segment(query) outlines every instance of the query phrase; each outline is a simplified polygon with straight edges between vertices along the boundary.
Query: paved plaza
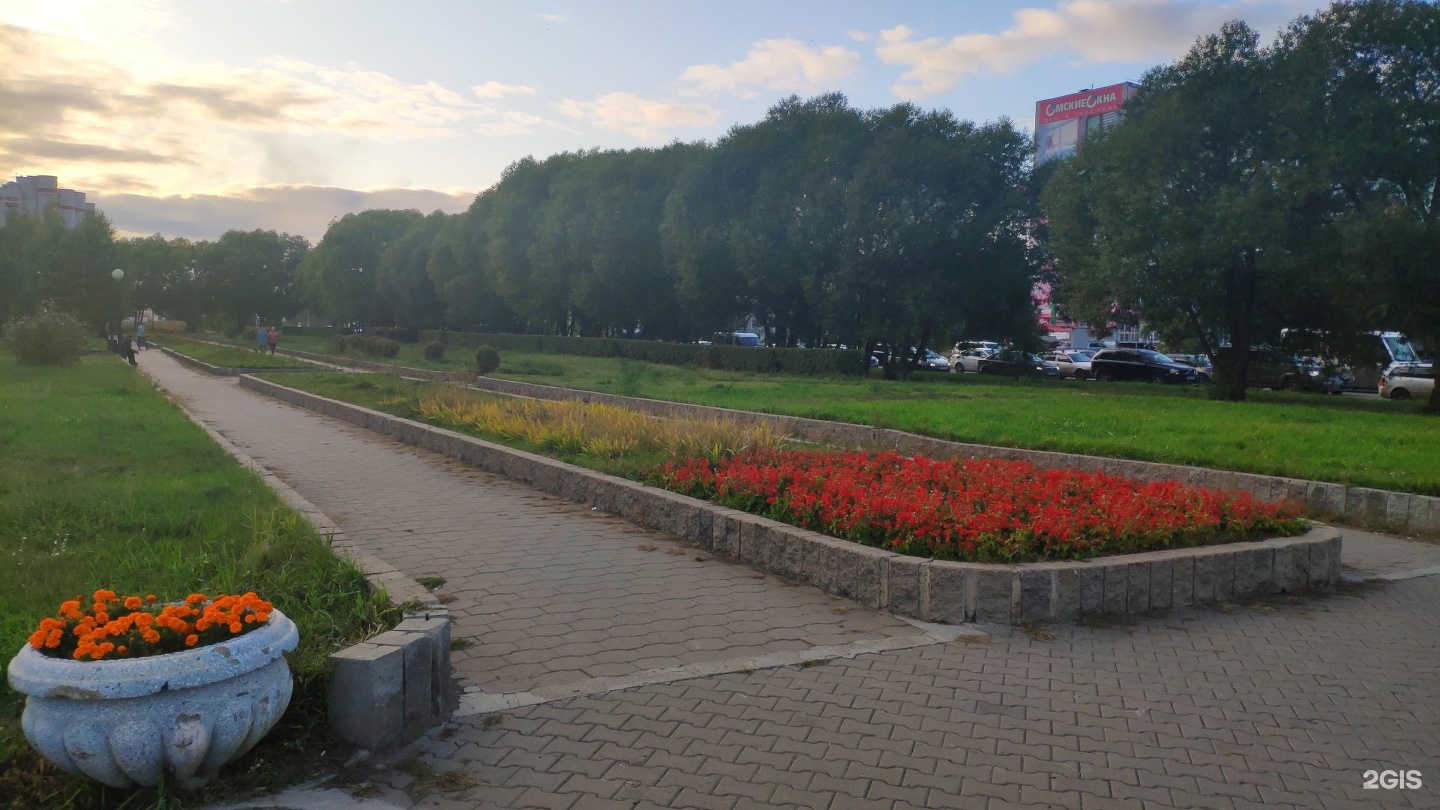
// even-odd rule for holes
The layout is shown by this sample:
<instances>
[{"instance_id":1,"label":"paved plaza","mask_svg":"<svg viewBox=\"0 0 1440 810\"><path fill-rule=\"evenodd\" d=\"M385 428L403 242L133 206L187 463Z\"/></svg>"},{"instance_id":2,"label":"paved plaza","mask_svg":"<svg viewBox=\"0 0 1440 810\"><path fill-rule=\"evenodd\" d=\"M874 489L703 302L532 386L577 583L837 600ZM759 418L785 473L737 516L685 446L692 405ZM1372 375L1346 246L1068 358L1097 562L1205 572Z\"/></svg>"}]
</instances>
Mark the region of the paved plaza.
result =
<instances>
[{"instance_id":1,"label":"paved plaza","mask_svg":"<svg viewBox=\"0 0 1440 810\"><path fill-rule=\"evenodd\" d=\"M1440 546L1347 531L1344 561L1351 582L1332 595L1173 611L1104 625L1048 628L937 628L885 615L713 556L677 541L239 388L235 381L202 376L153 351L140 364L188 409L334 519L351 541L415 577L435 577L456 618L454 635L473 644L455 653L455 673L464 689L460 715L407 749L321 784L241 806L248 808L622 808L859 807L1058 808L1440 808ZM1364 789L1369 770L1420 771L1419 789Z\"/></svg>"}]
</instances>

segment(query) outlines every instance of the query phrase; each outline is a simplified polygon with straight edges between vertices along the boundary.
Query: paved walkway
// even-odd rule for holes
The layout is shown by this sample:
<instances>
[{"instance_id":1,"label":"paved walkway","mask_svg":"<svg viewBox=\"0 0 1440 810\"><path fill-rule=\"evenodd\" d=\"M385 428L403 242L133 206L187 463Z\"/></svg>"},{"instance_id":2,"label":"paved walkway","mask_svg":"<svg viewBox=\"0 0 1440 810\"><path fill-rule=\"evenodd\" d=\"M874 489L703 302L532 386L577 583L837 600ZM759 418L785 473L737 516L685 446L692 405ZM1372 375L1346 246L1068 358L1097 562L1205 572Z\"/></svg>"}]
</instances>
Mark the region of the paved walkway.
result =
<instances>
[{"instance_id":1,"label":"paved walkway","mask_svg":"<svg viewBox=\"0 0 1440 810\"><path fill-rule=\"evenodd\" d=\"M1435 808L1440 804L1440 579L1423 573L1440 562L1437 546L1359 535L1346 544L1345 562L1353 575L1404 577L1345 586L1334 596L1182 610L1109 625L1022 632L999 627L944 644L945 636L695 552L679 543L248 392L147 352L141 364L201 417L337 520L351 538L414 576L442 575L459 617L455 633L478 643L457 657L457 674L475 690L466 713L386 762L360 767L331 783L244 805L248 808L541 807L571 808L912 807L1009 808ZM491 712L480 697L619 677L641 684ZM1423 786L1415 789L1363 789L1366 770L1419 770ZM676 662L720 675L644 679ZM795 660L822 650L803 666L738 667L748 657Z\"/></svg>"}]
</instances>

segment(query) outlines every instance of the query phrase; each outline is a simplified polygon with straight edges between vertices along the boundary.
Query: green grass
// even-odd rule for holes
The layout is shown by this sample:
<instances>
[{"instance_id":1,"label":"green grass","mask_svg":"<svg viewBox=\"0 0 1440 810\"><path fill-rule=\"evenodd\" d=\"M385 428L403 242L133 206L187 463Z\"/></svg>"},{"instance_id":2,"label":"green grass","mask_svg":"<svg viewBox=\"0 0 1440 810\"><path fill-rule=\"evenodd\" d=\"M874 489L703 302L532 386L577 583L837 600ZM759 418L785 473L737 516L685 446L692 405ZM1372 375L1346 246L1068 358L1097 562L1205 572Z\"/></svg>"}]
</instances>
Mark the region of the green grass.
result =
<instances>
[{"instance_id":1,"label":"green grass","mask_svg":"<svg viewBox=\"0 0 1440 810\"><path fill-rule=\"evenodd\" d=\"M1173 463L1324 481L1440 496L1440 420L1420 414L1421 404L1350 395L1340 397L1253 389L1244 404L1211 400L1203 388L1045 380L1013 380L975 375L923 374L909 382L783 376L677 367L623 360L552 354L502 353L502 366L492 376L564 387L893 428L955 441ZM398 363L419 365L420 344L404 344ZM329 351L324 338L292 338L292 343L313 342L319 352Z\"/></svg>"},{"instance_id":2,"label":"green grass","mask_svg":"<svg viewBox=\"0 0 1440 810\"><path fill-rule=\"evenodd\" d=\"M294 619L301 629L301 646L289 658L297 680L294 701L279 727L220 781L225 787L188 795L171 791L130 793L93 786L54 771L31 753L18 728L23 698L0 682L0 809L181 807L272 788L306 777L344 753L325 731L325 656L396 620L396 611L367 589L362 573L332 554L325 539L287 507L254 475L241 467L131 368L107 354L97 354L70 368L25 368L0 355L0 551L0 648L8 659L38 623L63 600L101 588L178 599L195 590L208 593L256 591Z\"/></svg>"},{"instance_id":3,"label":"green grass","mask_svg":"<svg viewBox=\"0 0 1440 810\"><path fill-rule=\"evenodd\" d=\"M154 343L216 367L269 369L282 368L294 368L317 369L316 365L280 355L274 355L236 346L222 346L171 336L164 336Z\"/></svg>"}]
</instances>

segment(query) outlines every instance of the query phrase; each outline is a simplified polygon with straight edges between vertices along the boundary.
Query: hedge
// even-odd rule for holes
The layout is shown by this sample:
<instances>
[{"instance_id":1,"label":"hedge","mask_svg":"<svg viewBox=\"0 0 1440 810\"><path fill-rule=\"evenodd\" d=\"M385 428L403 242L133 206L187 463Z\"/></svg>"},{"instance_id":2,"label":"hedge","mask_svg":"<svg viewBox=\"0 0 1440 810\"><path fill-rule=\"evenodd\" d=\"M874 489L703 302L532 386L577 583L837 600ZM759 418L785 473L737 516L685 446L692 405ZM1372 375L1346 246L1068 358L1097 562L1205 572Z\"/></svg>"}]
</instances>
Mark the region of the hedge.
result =
<instances>
[{"instance_id":1,"label":"hedge","mask_svg":"<svg viewBox=\"0 0 1440 810\"><path fill-rule=\"evenodd\" d=\"M685 344L638 340L540 335L492 334L419 330L418 339L424 341L438 341L469 348L488 345L501 352L535 352L600 357L618 357L661 364L693 366L721 370L810 375L840 375L865 376L869 370L868 360L860 350L751 348L731 346Z\"/></svg>"}]
</instances>

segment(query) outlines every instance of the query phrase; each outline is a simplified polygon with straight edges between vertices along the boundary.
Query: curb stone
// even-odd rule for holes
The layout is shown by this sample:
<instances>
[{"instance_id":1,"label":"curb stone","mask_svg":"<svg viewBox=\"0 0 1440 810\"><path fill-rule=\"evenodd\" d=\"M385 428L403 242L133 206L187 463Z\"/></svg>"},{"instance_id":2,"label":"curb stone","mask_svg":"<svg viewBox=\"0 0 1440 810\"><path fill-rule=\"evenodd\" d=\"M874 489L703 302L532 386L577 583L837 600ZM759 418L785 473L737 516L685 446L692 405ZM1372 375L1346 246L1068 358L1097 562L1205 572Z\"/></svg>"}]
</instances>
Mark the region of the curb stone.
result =
<instances>
[{"instance_id":1,"label":"curb stone","mask_svg":"<svg viewBox=\"0 0 1440 810\"><path fill-rule=\"evenodd\" d=\"M331 550L352 562L364 574L371 590L385 591L396 604L411 605L395 628L329 655L332 672L328 692L329 724L344 741L368 751L389 750L416 740L427 729L444 723L457 706L458 692L453 683L450 658L450 614L434 594L396 568L351 543L335 522L290 486L196 416L172 397L171 402L239 463L257 475L288 506L302 515L322 536L329 535Z\"/></svg>"},{"instance_id":2,"label":"curb stone","mask_svg":"<svg viewBox=\"0 0 1440 810\"><path fill-rule=\"evenodd\" d=\"M1140 613L1192 604L1213 604L1269 594L1328 589L1338 581L1342 534L1335 528L1318 524L1299 537L1112 556L1083 561L1005 565L928 560L865 546L403 418L242 375L242 387L381 433L538 489L694 542L699 546L868 607L930 622L1010 624L1068 622L1109 614Z\"/></svg>"}]
</instances>

